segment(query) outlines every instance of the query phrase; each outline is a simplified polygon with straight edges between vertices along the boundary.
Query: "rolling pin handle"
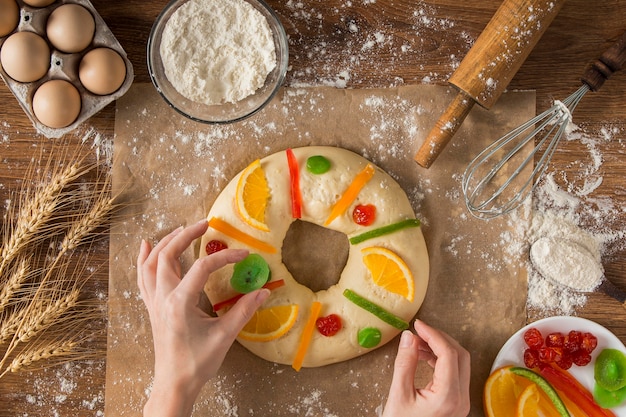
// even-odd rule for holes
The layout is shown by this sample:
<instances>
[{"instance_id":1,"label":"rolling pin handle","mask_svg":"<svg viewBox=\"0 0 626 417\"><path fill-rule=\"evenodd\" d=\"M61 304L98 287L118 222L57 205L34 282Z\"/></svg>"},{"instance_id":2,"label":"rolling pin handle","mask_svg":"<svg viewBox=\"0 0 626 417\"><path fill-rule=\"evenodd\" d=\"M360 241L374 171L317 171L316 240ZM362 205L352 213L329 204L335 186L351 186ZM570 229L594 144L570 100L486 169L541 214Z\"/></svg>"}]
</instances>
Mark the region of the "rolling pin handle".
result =
<instances>
[{"instance_id":1,"label":"rolling pin handle","mask_svg":"<svg viewBox=\"0 0 626 417\"><path fill-rule=\"evenodd\" d=\"M474 99L462 91L459 92L435 125L418 151L414 158L419 165L425 168L429 168L453 137L471 110L475 103Z\"/></svg>"}]
</instances>

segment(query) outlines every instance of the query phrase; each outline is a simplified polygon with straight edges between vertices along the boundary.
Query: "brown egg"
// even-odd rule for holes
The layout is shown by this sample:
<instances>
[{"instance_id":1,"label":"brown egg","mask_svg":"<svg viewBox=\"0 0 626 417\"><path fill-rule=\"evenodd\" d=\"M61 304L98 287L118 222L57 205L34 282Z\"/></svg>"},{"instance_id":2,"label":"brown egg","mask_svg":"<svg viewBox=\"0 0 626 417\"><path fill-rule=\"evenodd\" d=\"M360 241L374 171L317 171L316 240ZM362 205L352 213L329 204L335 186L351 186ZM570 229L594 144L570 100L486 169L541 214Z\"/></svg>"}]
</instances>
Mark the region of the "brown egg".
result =
<instances>
[{"instance_id":1,"label":"brown egg","mask_svg":"<svg viewBox=\"0 0 626 417\"><path fill-rule=\"evenodd\" d=\"M75 86L69 82L64 80L51 80L44 83L36 90L32 100L33 113L40 122L45 125L52 128L61 128L71 125L77 118L81 109L81 98L79 92Z\"/></svg>"},{"instance_id":2,"label":"brown egg","mask_svg":"<svg viewBox=\"0 0 626 417\"><path fill-rule=\"evenodd\" d=\"M19 8L15 0L0 0L0 37L4 37L13 31L17 27L19 20Z\"/></svg>"},{"instance_id":3,"label":"brown egg","mask_svg":"<svg viewBox=\"0 0 626 417\"><path fill-rule=\"evenodd\" d=\"M109 48L102 47L91 50L83 57L79 65L79 78L84 87L92 93L100 95L107 95L116 91L124 82L126 75L126 66L122 57L115 51Z\"/></svg>"},{"instance_id":4,"label":"brown egg","mask_svg":"<svg viewBox=\"0 0 626 417\"><path fill-rule=\"evenodd\" d=\"M53 3L54 3L55 0L23 0L25 4L35 7L45 7Z\"/></svg>"},{"instance_id":5,"label":"brown egg","mask_svg":"<svg viewBox=\"0 0 626 417\"><path fill-rule=\"evenodd\" d=\"M46 33L49 40L54 47L62 52L71 53L80 52L89 46L94 36L95 30L95 20L91 13L84 7L80 5L67 3L54 10L48 18L46 29Z\"/></svg>"},{"instance_id":6,"label":"brown egg","mask_svg":"<svg viewBox=\"0 0 626 417\"><path fill-rule=\"evenodd\" d=\"M0 51L0 62L5 72L13 79L20 82L33 82L43 77L47 72L50 65L51 54L47 43L42 37L32 32L22 31L13 34L5 40Z\"/></svg>"}]
</instances>

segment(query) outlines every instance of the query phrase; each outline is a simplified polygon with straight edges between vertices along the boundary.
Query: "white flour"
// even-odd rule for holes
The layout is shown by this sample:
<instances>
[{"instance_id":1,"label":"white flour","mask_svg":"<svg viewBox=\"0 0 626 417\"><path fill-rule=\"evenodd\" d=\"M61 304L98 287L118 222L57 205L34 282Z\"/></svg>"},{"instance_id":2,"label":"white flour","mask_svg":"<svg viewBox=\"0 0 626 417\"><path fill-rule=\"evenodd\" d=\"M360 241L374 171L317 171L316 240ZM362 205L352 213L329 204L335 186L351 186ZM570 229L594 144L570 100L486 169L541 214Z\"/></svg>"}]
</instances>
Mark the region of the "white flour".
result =
<instances>
[{"instance_id":1,"label":"white flour","mask_svg":"<svg viewBox=\"0 0 626 417\"><path fill-rule=\"evenodd\" d=\"M603 277L602 265L595 259L591 253L580 244L567 239L548 238L544 237L533 243L531 247L530 254L533 264L543 276L559 284L580 292L589 292L597 288Z\"/></svg>"},{"instance_id":2,"label":"white flour","mask_svg":"<svg viewBox=\"0 0 626 417\"><path fill-rule=\"evenodd\" d=\"M160 50L166 76L169 81L180 94L195 102L211 105L237 102L252 94L263 85L267 76L276 67L276 53L272 35L268 22L263 15L248 3L242 0L190 0L173 13L164 30Z\"/></svg>"},{"instance_id":3,"label":"white flour","mask_svg":"<svg viewBox=\"0 0 626 417\"><path fill-rule=\"evenodd\" d=\"M567 239L580 245L586 249L600 269L614 257L619 256L625 249L626 232L619 225L619 219L624 215L620 194L610 198L597 195L597 189L603 182L603 173L612 168L604 166L615 161L604 161L603 148L609 145L613 137L622 132L609 124L597 134L591 134L570 122L564 141L578 140L587 147L588 154L575 161L576 171L568 176L562 172L549 170L533 196L533 217L530 230L521 232L526 234L524 240L530 245L542 238ZM556 285L543 277L528 261L528 293L527 304L530 309L545 314L562 315L575 315L577 310L587 303L587 294ZM575 274L567 274L563 283L571 288L576 286ZM586 267L578 263L572 268L579 270Z\"/></svg>"}]
</instances>

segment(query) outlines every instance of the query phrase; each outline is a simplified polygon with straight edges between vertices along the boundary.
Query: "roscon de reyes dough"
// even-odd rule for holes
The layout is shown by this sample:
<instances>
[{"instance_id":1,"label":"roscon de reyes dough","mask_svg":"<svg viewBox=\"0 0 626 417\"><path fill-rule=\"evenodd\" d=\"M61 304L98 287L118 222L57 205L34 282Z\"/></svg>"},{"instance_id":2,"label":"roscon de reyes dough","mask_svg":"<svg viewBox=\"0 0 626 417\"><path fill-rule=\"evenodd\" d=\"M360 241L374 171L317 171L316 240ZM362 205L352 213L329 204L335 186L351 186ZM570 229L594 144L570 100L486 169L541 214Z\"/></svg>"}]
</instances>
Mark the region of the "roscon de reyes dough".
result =
<instances>
[{"instance_id":1,"label":"roscon de reyes dough","mask_svg":"<svg viewBox=\"0 0 626 417\"><path fill-rule=\"evenodd\" d=\"M252 94L264 85L267 75L276 67L276 53L272 33L266 18L250 4L243 0L190 0L178 8L169 19L163 32L160 48L160 53L166 77L175 89L183 96L195 102L211 105L237 102Z\"/></svg>"},{"instance_id":2,"label":"roscon de reyes dough","mask_svg":"<svg viewBox=\"0 0 626 417\"><path fill-rule=\"evenodd\" d=\"M271 294L239 335L238 341L253 353L268 361L291 365L297 370L303 367L316 367L351 359L384 345L409 325L423 301L428 284L429 268L428 254L419 223L404 191L387 173L355 153L336 147L303 147L282 151L252 162L230 182L216 199L208 215L209 227L201 242L200 257L227 248L246 248L252 254L241 263L226 266L211 275L204 290L218 315L225 314L242 294L263 286L271 289ZM315 292L298 281L285 266L281 252L287 232L296 219L341 233L348 242L348 255L344 268L330 287ZM329 248L329 264L338 255ZM307 253L300 253L301 262L307 262ZM324 242L310 242L311 245L324 245Z\"/></svg>"}]
</instances>

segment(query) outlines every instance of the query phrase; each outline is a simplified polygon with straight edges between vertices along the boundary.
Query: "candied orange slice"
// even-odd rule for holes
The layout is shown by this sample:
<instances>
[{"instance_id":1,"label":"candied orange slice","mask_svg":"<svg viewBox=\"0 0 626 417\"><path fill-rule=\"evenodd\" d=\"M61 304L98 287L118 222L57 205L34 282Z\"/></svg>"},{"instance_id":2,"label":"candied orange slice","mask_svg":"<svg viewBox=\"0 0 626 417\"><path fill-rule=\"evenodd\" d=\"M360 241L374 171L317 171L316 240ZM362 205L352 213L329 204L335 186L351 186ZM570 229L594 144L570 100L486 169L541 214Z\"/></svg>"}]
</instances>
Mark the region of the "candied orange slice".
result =
<instances>
[{"instance_id":1,"label":"candied orange slice","mask_svg":"<svg viewBox=\"0 0 626 417\"><path fill-rule=\"evenodd\" d=\"M298 305L293 304L287 305L280 305L258 310L244 327L239 334L239 338L250 341L263 342L274 340L284 335L292 328L296 321L298 314Z\"/></svg>"},{"instance_id":2,"label":"candied orange slice","mask_svg":"<svg viewBox=\"0 0 626 417\"><path fill-rule=\"evenodd\" d=\"M525 388L520 395L517 404L517 417L535 417L539 416L548 417L559 417L561 416L552 402L543 391L535 383Z\"/></svg>"},{"instance_id":3,"label":"candied orange slice","mask_svg":"<svg viewBox=\"0 0 626 417\"><path fill-rule=\"evenodd\" d=\"M512 366L507 366L495 370L488 378L485 384L483 396L483 404L486 417L507 417L516 416L518 400L524 390L529 386L534 384L530 380L515 374L511 370Z\"/></svg>"},{"instance_id":4,"label":"candied orange slice","mask_svg":"<svg viewBox=\"0 0 626 417\"><path fill-rule=\"evenodd\" d=\"M265 221L265 212L270 196L270 190L262 167L259 158L244 169L238 181L236 189L236 204L237 210L242 219L248 224L253 227L263 231L270 231Z\"/></svg>"},{"instance_id":5,"label":"candied orange slice","mask_svg":"<svg viewBox=\"0 0 626 417\"><path fill-rule=\"evenodd\" d=\"M368 247L362 249L363 261L370 272L374 283L390 292L400 295L408 300L412 302L414 298L414 281L412 273L404 261L394 252L388 249L381 247Z\"/></svg>"}]
</instances>

